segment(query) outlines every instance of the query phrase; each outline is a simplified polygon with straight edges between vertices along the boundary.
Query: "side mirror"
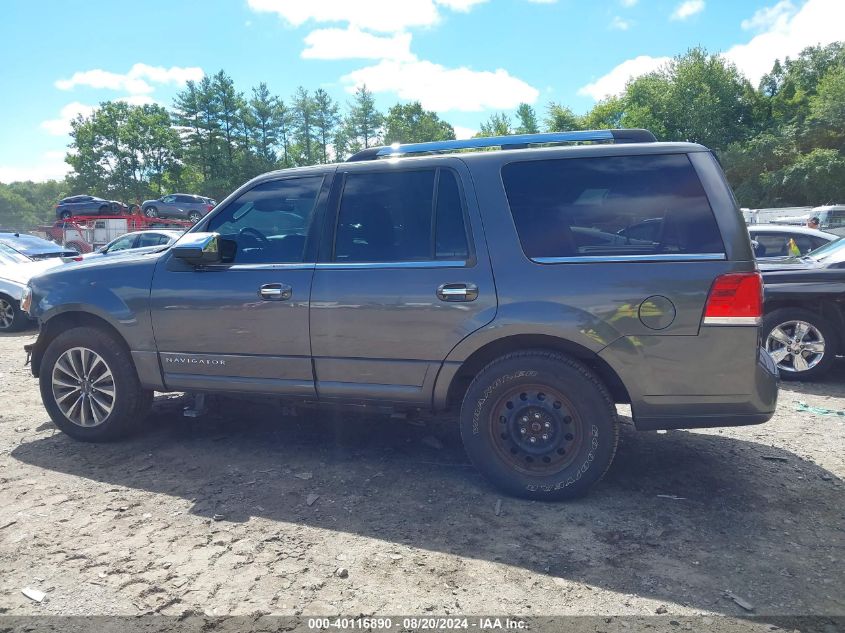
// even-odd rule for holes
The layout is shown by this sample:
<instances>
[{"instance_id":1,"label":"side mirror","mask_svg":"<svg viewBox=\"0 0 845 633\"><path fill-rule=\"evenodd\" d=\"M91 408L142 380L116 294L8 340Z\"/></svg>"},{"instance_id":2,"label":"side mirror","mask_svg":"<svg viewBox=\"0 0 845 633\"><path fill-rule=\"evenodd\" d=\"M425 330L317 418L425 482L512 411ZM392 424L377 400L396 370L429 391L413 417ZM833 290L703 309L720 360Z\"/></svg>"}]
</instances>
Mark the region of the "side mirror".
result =
<instances>
[{"instance_id":1,"label":"side mirror","mask_svg":"<svg viewBox=\"0 0 845 633\"><path fill-rule=\"evenodd\" d=\"M178 258L193 266L207 265L221 262L221 256L219 246L219 233L210 233L198 232L184 235L172 248L174 257Z\"/></svg>"}]
</instances>

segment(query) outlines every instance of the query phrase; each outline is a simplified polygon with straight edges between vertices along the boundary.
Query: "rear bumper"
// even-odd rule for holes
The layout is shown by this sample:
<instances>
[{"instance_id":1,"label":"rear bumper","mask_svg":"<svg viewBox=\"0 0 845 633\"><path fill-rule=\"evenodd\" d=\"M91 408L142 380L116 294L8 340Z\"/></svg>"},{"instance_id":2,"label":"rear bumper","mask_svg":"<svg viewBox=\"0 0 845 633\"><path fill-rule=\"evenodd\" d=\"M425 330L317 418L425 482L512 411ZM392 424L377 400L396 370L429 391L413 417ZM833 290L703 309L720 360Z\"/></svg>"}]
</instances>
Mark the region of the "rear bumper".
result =
<instances>
[{"instance_id":1,"label":"rear bumper","mask_svg":"<svg viewBox=\"0 0 845 633\"><path fill-rule=\"evenodd\" d=\"M693 428L726 427L761 424L768 421L775 413L778 391L778 372L775 364L767 352L759 348L754 373L754 391L746 396L669 396L645 397L634 417L635 426L639 430L676 429Z\"/></svg>"},{"instance_id":2,"label":"rear bumper","mask_svg":"<svg viewBox=\"0 0 845 633\"><path fill-rule=\"evenodd\" d=\"M758 329L744 326L729 327L703 327L697 337L676 336L623 338L604 349L600 354L620 376L630 395L634 425L641 430L722 427L760 424L770 419L775 412L778 392L778 375L776 366L768 354L758 347Z\"/></svg>"}]
</instances>

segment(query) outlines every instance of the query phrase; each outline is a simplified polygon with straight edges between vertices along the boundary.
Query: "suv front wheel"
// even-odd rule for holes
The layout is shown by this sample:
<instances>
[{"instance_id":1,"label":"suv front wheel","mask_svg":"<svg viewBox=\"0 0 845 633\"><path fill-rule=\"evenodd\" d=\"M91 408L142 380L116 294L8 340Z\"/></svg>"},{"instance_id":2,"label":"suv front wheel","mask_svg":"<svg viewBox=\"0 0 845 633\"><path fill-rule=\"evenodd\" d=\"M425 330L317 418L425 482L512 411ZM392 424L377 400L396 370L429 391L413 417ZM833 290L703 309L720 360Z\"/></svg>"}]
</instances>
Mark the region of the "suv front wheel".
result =
<instances>
[{"instance_id":1,"label":"suv front wheel","mask_svg":"<svg viewBox=\"0 0 845 633\"><path fill-rule=\"evenodd\" d=\"M106 441L126 435L145 417L151 403L151 392L142 389L135 372L131 357L123 345L106 332L92 327L77 327L62 333L49 344L42 359L39 379L42 398L48 413L59 429L78 440L87 441Z\"/></svg>"},{"instance_id":2,"label":"suv front wheel","mask_svg":"<svg viewBox=\"0 0 845 633\"><path fill-rule=\"evenodd\" d=\"M474 465L496 486L509 494L539 500L560 500L581 496L605 474L615 454L618 438L618 420L615 407L605 387L586 367L569 357L551 352L527 351L508 354L490 363L474 379L465 396L461 410L461 432L466 451Z\"/></svg>"}]
</instances>

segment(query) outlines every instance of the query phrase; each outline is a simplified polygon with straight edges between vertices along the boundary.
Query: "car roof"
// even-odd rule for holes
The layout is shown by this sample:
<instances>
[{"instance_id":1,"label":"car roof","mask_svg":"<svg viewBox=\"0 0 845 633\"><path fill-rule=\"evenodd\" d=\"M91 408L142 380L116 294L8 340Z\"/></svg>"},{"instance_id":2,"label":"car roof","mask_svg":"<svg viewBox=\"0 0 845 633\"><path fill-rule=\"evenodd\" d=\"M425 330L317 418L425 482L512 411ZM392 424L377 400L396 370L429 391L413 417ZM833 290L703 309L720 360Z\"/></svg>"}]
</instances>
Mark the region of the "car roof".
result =
<instances>
[{"instance_id":1,"label":"car roof","mask_svg":"<svg viewBox=\"0 0 845 633\"><path fill-rule=\"evenodd\" d=\"M773 224L755 224L747 226L750 232L765 231L775 233L784 233L808 235L819 237L834 239L841 237L832 233L804 226Z\"/></svg>"}]
</instances>

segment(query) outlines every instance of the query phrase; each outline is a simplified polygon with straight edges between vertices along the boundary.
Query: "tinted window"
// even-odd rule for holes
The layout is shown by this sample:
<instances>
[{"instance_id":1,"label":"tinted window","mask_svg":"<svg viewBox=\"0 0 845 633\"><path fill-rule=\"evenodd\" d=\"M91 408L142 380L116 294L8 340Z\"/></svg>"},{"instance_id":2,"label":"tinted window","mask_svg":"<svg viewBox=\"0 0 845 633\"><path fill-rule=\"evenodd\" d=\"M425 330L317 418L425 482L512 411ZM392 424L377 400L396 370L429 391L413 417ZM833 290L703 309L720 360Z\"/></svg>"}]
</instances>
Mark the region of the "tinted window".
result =
<instances>
[{"instance_id":1,"label":"tinted window","mask_svg":"<svg viewBox=\"0 0 845 633\"><path fill-rule=\"evenodd\" d=\"M426 170L347 174L339 212L335 245L335 260L351 262L380 262L425 261L435 259L465 259L468 252L461 194L455 176L448 170L439 170L439 184L435 197L435 186L438 181L437 169Z\"/></svg>"},{"instance_id":2,"label":"tinted window","mask_svg":"<svg viewBox=\"0 0 845 633\"><path fill-rule=\"evenodd\" d=\"M146 233L140 235L138 240L137 247L141 248L162 245L164 245L168 243L170 239L168 235L153 233L154 234Z\"/></svg>"},{"instance_id":3,"label":"tinted window","mask_svg":"<svg viewBox=\"0 0 845 633\"><path fill-rule=\"evenodd\" d=\"M210 221L208 230L220 233L224 242L221 246L225 261L239 263L294 263L303 261L306 239L319 191L323 180L322 176L264 182L244 193L228 205Z\"/></svg>"},{"instance_id":4,"label":"tinted window","mask_svg":"<svg viewBox=\"0 0 845 633\"><path fill-rule=\"evenodd\" d=\"M530 257L552 257L724 253L724 248L718 228L704 192L691 164L685 155L652 155L548 160L511 163L503 168L502 175L513 218L525 253Z\"/></svg>"},{"instance_id":5,"label":"tinted window","mask_svg":"<svg viewBox=\"0 0 845 633\"><path fill-rule=\"evenodd\" d=\"M452 259L459 260L468 258L468 248L461 193L455 175L449 170L440 170L436 209L435 226L435 254L438 259Z\"/></svg>"}]
</instances>

